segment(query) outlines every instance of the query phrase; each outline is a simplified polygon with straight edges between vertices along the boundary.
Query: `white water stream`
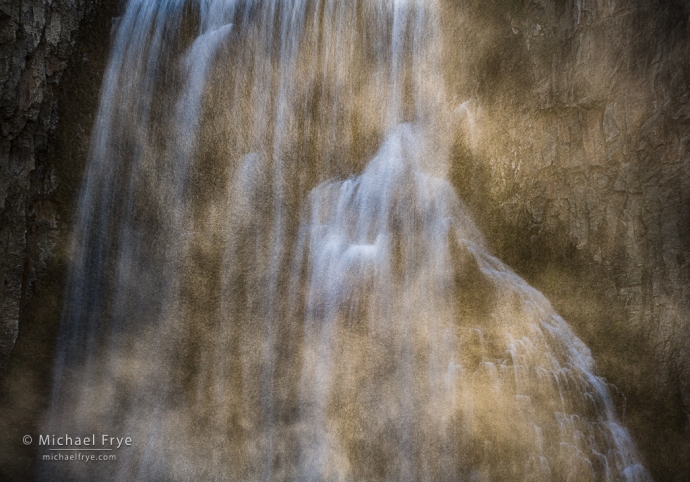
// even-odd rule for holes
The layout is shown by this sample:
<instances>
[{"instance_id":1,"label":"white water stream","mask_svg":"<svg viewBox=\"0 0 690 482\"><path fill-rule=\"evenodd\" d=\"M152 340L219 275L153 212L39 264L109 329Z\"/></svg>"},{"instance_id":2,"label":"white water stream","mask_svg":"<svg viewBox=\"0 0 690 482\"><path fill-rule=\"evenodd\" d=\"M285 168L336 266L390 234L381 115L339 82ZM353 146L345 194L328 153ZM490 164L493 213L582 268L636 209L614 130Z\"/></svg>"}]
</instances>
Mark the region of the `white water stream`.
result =
<instances>
[{"instance_id":1,"label":"white water stream","mask_svg":"<svg viewBox=\"0 0 690 482\"><path fill-rule=\"evenodd\" d=\"M45 480L232 480L369 481L514 480L649 481L628 431L620 423L605 380L596 376L591 354L544 297L486 250L481 236L446 177L454 116L469 109L448 103L441 63L440 0L130 0L116 26L75 227L73 256L55 365L54 389L43 432L76 436L105 433L132 439L132 446L116 450L118 461L40 464L39 477Z\"/></svg>"}]
</instances>

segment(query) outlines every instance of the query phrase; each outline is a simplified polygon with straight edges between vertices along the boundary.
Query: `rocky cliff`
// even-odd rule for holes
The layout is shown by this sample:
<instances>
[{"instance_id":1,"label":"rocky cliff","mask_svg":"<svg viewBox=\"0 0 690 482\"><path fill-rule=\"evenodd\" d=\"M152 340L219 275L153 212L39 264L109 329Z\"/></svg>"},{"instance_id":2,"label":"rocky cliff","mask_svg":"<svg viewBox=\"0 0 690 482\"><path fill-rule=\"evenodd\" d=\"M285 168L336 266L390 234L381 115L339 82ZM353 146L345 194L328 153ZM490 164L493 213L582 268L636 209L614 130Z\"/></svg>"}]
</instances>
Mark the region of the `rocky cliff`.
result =
<instances>
[{"instance_id":1,"label":"rocky cliff","mask_svg":"<svg viewBox=\"0 0 690 482\"><path fill-rule=\"evenodd\" d=\"M448 55L455 67L457 99L463 101L464 141L457 146L452 176L499 254L544 292L590 346L604 375L624 392L629 423L646 450L657 478L688 477L690 467L680 454L688 450L688 416L690 412L690 321L688 315L690 269L690 34L688 27L690 8L687 2L582 0L558 2L540 0L528 2L464 2L453 15L463 20L456 29L457 51ZM673 441L659 448L660 434Z\"/></svg>"},{"instance_id":2,"label":"rocky cliff","mask_svg":"<svg viewBox=\"0 0 690 482\"><path fill-rule=\"evenodd\" d=\"M21 444L21 436L35 431L49 394L52 362L67 264L70 227L88 148L89 135L97 107L99 89L108 54L111 20L117 14L118 0L77 0L29 1L1 0L0 5L0 59L2 122L0 165L0 314L0 428L0 444L6 448L0 458L0 480L30 480L36 451Z\"/></svg>"},{"instance_id":3,"label":"rocky cliff","mask_svg":"<svg viewBox=\"0 0 690 482\"><path fill-rule=\"evenodd\" d=\"M49 136L59 121L56 90L74 47L80 22L98 2L87 0L24 1L2 0L0 8L0 83L2 87L0 99L2 128L0 144L0 276L2 283L0 294L0 371L4 368L17 336L21 306L26 303L34 287L52 261L58 224L58 212L55 202L58 174L53 166L47 166L45 160Z\"/></svg>"},{"instance_id":4,"label":"rocky cliff","mask_svg":"<svg viewBox=\"0 0 690 482\"><path fill-rule=\"evenodd\" d=\"M449 0L443 21L446 34L448 82L458 105L459 126L451 166L451 178L497 253L547 295L592 350L602 374L619 388L617 404L657 480L687 480L690 463L684 455L690 450L690 325L689 314L690 264L690 7L686 2L659 0L488 0ZM2 139L0 178L0 371L8 359L19 330L28 333L29 340L12 354L13 366L4 393L5 406L32 405L10 437L13 444L35 424L46 398L46 385L60 303L70 217L84 163L103 68L107 58L108 36L117 1L93 0L1 0L0 5ZM22 465L29 474L32 457L24 451ZM27 392L36 396L27 403Z\"/></svg>"}]
</instances>

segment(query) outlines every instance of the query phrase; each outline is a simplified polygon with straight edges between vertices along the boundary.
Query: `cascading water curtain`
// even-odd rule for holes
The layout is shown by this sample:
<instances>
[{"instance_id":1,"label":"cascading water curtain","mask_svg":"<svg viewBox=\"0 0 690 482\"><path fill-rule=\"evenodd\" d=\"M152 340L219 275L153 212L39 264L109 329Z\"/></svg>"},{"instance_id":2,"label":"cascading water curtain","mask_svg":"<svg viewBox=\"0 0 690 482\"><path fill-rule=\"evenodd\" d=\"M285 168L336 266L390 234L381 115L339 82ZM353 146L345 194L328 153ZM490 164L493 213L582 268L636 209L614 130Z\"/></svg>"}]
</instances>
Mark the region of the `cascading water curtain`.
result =
<instances>
[{"instance_id":1,"label":"cascading water curtain","mask_svg":"<svg viewBox=\"0 0 690 482\"><path fill-rule=\"evenodd\" d=\"M620 425L605 381L595 375L590 352L540 294L489 253L452 186L444 179L457 108L445 97L439 0L129 0L115 27L111 57L104 80L74 236L71 267L56 358L53 394L41 433L97 438L88 448L109 450L118 460L82 462L40 461L39 480L197 481L202 480L391 481L648 480L627 430ZM119 448L106 444L103 434L131 441Z\"/></svg>"}]
</instances>

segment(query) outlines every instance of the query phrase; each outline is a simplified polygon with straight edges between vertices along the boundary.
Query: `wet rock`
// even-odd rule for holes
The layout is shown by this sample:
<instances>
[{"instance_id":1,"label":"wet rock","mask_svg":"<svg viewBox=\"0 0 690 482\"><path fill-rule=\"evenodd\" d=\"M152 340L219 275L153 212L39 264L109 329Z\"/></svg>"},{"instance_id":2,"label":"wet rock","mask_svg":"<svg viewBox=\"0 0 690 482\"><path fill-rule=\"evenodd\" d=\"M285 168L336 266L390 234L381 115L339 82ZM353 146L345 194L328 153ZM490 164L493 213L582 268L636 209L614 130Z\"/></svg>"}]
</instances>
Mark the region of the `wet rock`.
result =
<instances>
[{"instance_id":1,"label":"wet rock","mask_svg":"<svg viewBox=\"0 0 690 482\"><path fill-rule=\"evenodd\" d=\"M466 201L483 215L478 219L484 232L495 233L492 239L502 258L529 276L557 306L568 306L569 293L559 294L543 282L548 265L557 265L567 276L573 293L579 284L604 284L617 288L600 291L588 301L594 306L615 306L624 321L616 321L597 308L593 314L581 306L564 314L601 359L619 348L619 359L624 353L626 361L611 362L607 378L636 392L651 406L653 397L664 410L682 415L685 421L669 421L669 430L686 439L690 408L690 352L686 349L690 338L690 238L688 202L690 189L690 125L687 121L690 43L688 24L690 9L687 2L625 1L589 2L531 2L512 6L512 20L507 19L508 3L502 3L492 15L490 6L499 2L472 3L464 9L466 37L458 43L487 46L482 53L458 59L455 69L467 73L458 84L457 96L475 106L477 146L471 156L473 168L489 173L485 185L464 186L462 182L455 182ZM636 337L652 359L624 347L626 336ZM630 379L621 376L624 363L649 366ZM615 323L625 323L625 333L600 341L603 326L615 333ZM490 72L483 58L501 57L501 74Z\"/></svg>"},{"instance_id":2,"label":"wet rock","mask_svg":"<svg viewBox=\"0 0 690 482\"><path fill-rule=\"evenodd\" d=\"M0 278L2 282L0 293L0 373L6 363L19 329L18 322L21 307L31 293L29 288L51 258L53 241L58 225L49 203L36 199L51 193L39 187L46 184L39 176L52 174L45 172L37 173L36 169L46 148L46 141L58 121L54 88L59 82L74 44L80 22L100 1L96 0L57 0L50 2L39 0L22 1L2 0L0 4L0 114L1 135L0 142L0 254ZM33 229L33 223L46 223L49 229L41 230L36 239L29 239L39 231ZM42 247L34 257L28 247L31 243Z\"/></svg>"}]
</instances>

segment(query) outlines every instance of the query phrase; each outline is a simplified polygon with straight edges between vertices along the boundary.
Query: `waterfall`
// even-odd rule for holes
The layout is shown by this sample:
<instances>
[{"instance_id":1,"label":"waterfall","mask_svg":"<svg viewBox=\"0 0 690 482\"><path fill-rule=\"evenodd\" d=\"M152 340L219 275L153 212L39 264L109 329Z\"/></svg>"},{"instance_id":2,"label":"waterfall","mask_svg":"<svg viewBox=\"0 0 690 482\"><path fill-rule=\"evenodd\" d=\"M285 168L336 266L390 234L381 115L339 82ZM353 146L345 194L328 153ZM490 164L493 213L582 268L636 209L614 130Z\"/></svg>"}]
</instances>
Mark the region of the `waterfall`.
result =
<instances>
[{"instance_id":1,"label":"waterfall","mask_svg":"<svg viewBox=\"0 0 690 482\"><path fill-rule=\"evenodd\" d=\"M41 433L96 437L100 449L103 434L131 438L131 445L111 451L117 461L72 462L40 461L38 477L43 480L281 480L328 481L650 480L627 430L620 423L606 382L596 375L591 353L542 295L492 255L445 174L460 112L472 117L466 102L457 107L447 98L443 68L442 0L128 0L122 17L117 19L73 235L72 258L55 362L53 392Z\"/></svg>"}]
</instances>

